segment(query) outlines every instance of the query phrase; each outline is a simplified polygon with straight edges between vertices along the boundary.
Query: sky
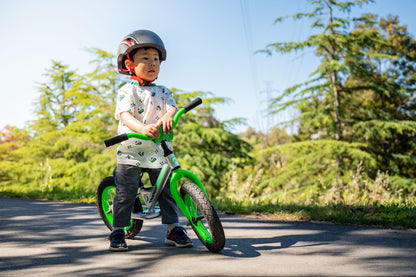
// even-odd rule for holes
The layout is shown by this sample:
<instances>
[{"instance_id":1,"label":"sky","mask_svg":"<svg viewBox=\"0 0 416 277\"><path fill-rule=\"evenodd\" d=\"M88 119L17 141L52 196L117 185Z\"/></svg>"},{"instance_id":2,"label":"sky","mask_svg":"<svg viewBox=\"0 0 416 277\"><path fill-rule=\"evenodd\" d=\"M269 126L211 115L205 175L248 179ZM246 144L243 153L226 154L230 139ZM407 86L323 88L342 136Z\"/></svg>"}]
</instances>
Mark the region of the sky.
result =
<instances>
[{"instance_id":1,"label":"sky","mask_svg":"<svg viewBox=\"0 0 416 277\"><path fill-rule=\"evenodd\" d=\"M135 30L146 29L156 32L163 39L167 52L167 59L162 65L157 84L189 92L196 91L211 92L214 96L228 98L230 102L215 106L215 116L221 120L245 118L249 126L259 131L267 131L275 122L287 120L293 115L289 112L273 117L267 116L267 103L287 88L297 83L305 81L318 64L318 60L309 52L286 55L274 54L270 56L255 52L274 42L300 41L312 33L308 23L290 21L273 24L276 18L310 10L308 0L212 0L208 1L194 0L155 0L151 1L135 0L75 0L67 1L45 0L0 0L0 129L7 125L25 128L31 120L35 120L34 108L39 96L38 86L46 79L43 75L54 61L59 61L81 74L87 73L92 69L89 63L94 57L85 49L98 48L114 54L123 37ZM416 35L416 0L380 0L352 10L352 14L373 13L383 16L390 14L399 16L401 24L406 24L411 34ZM248 126L239 126L235 131L244 131Z\"/></svg>"}]
</instances>

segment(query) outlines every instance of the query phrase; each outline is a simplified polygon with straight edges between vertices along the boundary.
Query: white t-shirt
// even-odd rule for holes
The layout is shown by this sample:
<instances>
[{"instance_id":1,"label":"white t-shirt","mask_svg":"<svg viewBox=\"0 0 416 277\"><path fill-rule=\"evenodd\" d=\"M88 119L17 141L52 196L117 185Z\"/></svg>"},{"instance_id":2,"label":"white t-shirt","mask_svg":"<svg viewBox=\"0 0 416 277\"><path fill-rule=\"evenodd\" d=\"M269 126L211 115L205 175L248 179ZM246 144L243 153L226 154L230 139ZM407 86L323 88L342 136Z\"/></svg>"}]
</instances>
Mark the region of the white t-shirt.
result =
<instances>
[{"instance_id":1,"label":"white t-shirt","mask_svg":"<svg viewBox=\"0 0 416 277\"><path fill-rule=\"evenodd\" d=\"M121 87L118 93L116 108L115 117L119 121L118 130L118 134L128 133L133 131L123 124L120 118L121 112L130 112L136 119L145 124L155 124L169 109L177 106L173 97L173 93L167 88L163 86L146 86L142 87L135 82L132 82ZM117 150L117 163L124 164L135 165L142 168L161 168L165 161L162 149L152 141L141 140L136 138L132 138L121 143Z\"/></svg>"}]
</instances>

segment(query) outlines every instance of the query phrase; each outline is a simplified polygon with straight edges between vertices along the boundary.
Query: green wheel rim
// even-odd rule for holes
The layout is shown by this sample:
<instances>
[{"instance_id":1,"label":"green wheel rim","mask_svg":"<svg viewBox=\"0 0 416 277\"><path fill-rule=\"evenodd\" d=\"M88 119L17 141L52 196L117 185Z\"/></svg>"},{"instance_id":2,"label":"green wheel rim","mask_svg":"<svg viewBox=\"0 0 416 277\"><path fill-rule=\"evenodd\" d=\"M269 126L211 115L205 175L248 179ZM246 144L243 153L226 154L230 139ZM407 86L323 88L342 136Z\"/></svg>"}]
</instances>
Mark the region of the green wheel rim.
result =
<instances>
[{"instance_id":1,"label":"green wheel rim","mask_svg":"<svg viewBox=\"0 0 416 277\"><path fill-rule=\"evenodd\" d=\"M112 226L113 224L113 213L109 210L113 208L112 207L116 193L116 187L114 186L107 186L103 191L101 201L102 206L105 216ZM126 231L130 229L131 228L133 223L133 219L132 218L130 226L126 227L125 228Z\"/></svg>"}]
</instances>

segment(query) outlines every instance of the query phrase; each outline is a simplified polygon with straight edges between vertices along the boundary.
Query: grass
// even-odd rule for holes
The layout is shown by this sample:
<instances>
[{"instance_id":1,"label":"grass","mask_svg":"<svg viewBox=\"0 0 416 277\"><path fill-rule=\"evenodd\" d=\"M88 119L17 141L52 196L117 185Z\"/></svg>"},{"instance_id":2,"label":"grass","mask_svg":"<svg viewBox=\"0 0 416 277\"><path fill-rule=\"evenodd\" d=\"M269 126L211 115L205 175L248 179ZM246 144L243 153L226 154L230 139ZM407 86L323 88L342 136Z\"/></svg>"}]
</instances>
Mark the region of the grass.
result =
<instances>
[{"instance_id":1,"label":"grass","mask_svg":"<svg viewBox=\"0 0 416 277\"><path fill-rule=\"evenodd\" d=\"M318 186L288 189L269 188L259 193L257 189L261 181L262 171L256 172L241 181L236 170L228 176L227 186L222 189L219 197L214 200L214 204L219 210L233 213L252 214L270 219L281 220L307 220L331 222L337 224L350 224L379 226L391 228L399 228L416 229L416 209L415 192L406 195L400 190L390 189L389 176L385 173L380 172L374 181L363 179L363 170L360 163L355 172L351 174L349 183L335 182L329 185L322 184Z\"/></svg>"},{"instance_id":2,"label":"grass","mask_svg":"<svg viewBox=\"0 0 416 277\"><path fill-rule=\"evenodd\" d=\"M220 192L219 197L212 199L213 204L220 212L237 213L277 220L307 220L331 222L337 224L352 224L378 226L393 228L401 228L416 229L416 204L414 195L399 195L396 190L389 189L388 176L380 173L376 180L372 182L366 180L362 181L359 168L349 184L334 183L325 190L316 190L309 188L301 190L288 190L266 191L260 194L256 191L262 175L261 171L249 176L243 182L239 181L235 172L230 175L226 186ZM0 187L0 196L39 199L56 200L83 203L95 203L95 188L77 187L73 186L67 187L24 186L20 184L10 184L3 183Z\"/></svg>"},{"instance_id":3,"label":"grass","mask_svg":"<svg viewBox=\"0 0 416 277\"><path fill-rule=\"evenodd\" d=\"M0 187L0 196L19 198L37 199L48 200L65 201L77 203L88 203L90 204L95 203L96 196L94 190L84 190L77 188L72 187L64 188L54 187L45 189L44 187L34 186L26 186L9 184L9 185L2 184Z\"/></svg>"},{"instance_id":4,"label":"grass","mask_svg":"<svg viewBox=\"0 0 416 277\"><path fill-rule=\"evenodd\" d=\"M241 201L226 199L213 199L213 204L220 212L244 214L245 215L254 215L257 217L274 220L294 221L298 220L303 221L320 221L331 222L337 224L353 224L360 225L379 226L391 228L399 228L416 229L416 205L410 203L407 205L402 204L356 205L332 204L324 204L320 205L312 204L305 205L293 203L280 204L264 203L253 201ZM95 194L92 192L87 193L83 192L66 190L44 191L7 191L3 188L0 192L0 196L23 198L55 200L82 203L95 203Z\"/></svg>"},{"instance_id":5,"label":"grass","mask_svg":"<svg viewBox=\"0 0 416 277\"><path fill-rule=\"evenodd\" d=\"M359 225L378 226L390 228L397 228L416 229L416 205L398 205L394 204L390 205L360 206L336 204L317 205L285 204L250 204L232 201L214 200L213 203L219 210L229 213L239 213L249 215L255 215L261 218L276 220L288 220L292 221L296 220L307 221L323 221L338 224L350 224Z\"/></svg>"}]
</instances>

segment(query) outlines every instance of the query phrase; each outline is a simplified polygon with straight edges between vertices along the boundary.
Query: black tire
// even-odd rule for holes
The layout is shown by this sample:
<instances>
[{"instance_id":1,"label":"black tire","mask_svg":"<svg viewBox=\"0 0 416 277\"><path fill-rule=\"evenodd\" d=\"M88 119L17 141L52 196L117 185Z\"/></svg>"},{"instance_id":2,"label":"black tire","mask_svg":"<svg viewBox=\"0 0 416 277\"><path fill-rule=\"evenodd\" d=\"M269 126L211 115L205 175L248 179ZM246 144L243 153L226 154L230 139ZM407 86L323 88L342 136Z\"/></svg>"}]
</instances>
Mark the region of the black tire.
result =
<instances>
[{"instance_id":1,"label":"black tire","mask_svg":"<svg viewBox=\"0 0 416 277\"><path fill-rule=\"evenodd\" d=\"M113 175L103 179L99 185L97 189L96 196L97 207L100 215L106 226L112 231L113 226L112 225L113 221L112 206L116 191L116 188ZM132 218L130 226L125 228L126 238L130 239L137 235L140 232L143 225L143 220L133 219ZM141 203L139 198L137 196L135 203L133 207L133 212L142 212L143 210Z\"/></svg>"},{"instance_id":2,"label":"black tire","mask_svg":"<svg viewBox=\"0 0 416 277\"><path fill-rule=\"evenodd\" d=\"M202 243L207 247L209 251L216 253L220 252L225 247L225 237L223 228L220 220L214 208L206 195L195 183L188 182L183 184L180 190L181 197L183 200L187 208L192 213L192 221L190 223L194 231Z\"/></svg>"}]
</instances>

